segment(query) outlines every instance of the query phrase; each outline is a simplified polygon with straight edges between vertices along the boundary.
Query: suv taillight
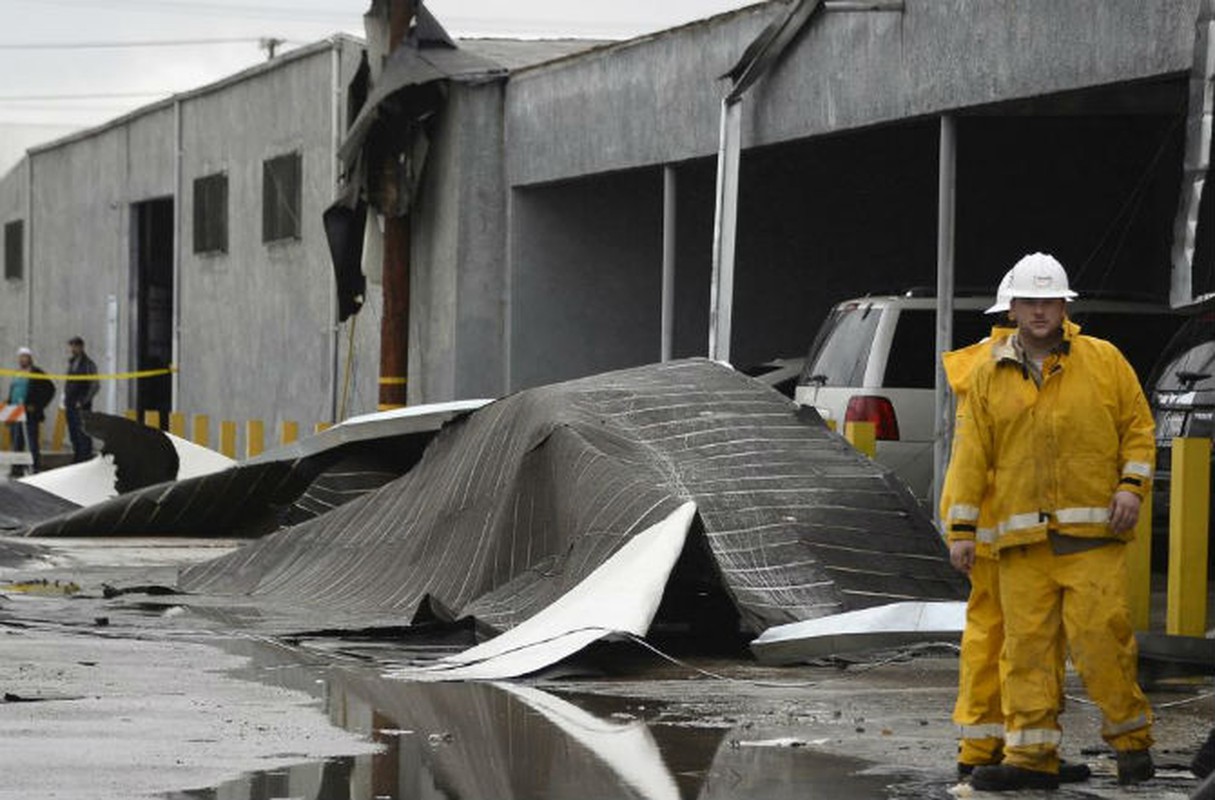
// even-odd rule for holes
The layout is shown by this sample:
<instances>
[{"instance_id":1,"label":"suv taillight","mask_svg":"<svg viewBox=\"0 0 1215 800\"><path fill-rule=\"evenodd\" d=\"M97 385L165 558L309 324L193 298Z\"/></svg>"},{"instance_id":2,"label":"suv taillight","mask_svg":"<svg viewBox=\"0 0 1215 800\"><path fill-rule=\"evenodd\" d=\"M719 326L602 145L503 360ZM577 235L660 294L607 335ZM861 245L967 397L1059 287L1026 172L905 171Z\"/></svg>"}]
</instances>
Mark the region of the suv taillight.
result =
<instances>
[{"instance_id":1,"label":"suv taillight","mask_svg":"<svg viewBox=\"0 0 1215 800\"><path fill-rule=\"evenodd\" d=\"M875 439L880 440L899 440L898 422L892 403L886 397L867 395L855 395L850 398L845 415L845 422L872 422L875 427Z\"/></svg>"}]
</instances>

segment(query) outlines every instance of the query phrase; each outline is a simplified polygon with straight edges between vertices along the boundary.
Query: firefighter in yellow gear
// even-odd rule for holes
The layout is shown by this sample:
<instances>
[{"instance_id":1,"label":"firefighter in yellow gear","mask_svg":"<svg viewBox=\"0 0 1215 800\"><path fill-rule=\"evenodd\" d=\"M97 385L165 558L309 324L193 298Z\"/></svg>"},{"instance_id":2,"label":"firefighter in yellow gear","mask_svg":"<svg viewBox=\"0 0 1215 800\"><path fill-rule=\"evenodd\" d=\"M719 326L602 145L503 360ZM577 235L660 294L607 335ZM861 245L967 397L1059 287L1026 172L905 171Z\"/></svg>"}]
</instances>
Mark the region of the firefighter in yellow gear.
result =
<instances>
[{"instance_id":1,"label":"firefighter in yellow gear","mask_svg":"<svg viewBox=\"0 0 1215 800\"><path fill-rule=\"evenodd\" d=\"M974 542L974 556L969 563L959 567L970 577L971 589L968 599L959 662L959 687L953 714L960 736L958 767L961 778L969 775L976 766L1000 763L1004 741L1004 718L1001 706L999 657L1003 644L1003 617L1000 609L997 562L992 547L995 529L990 516L990 502L981 502L975 533L965 536ZM945 374L956 399L955 430L967 414L967 385L974 367L987 358L993 341L1006 337L1010 332L1007 328L992 327L990 339L942 355ZM941 514L944 519L952 503L952 486L947 477L941 496ZM996 308L1008 306L998 301Z\"/></svg>"},{"instance_id":2,"label":"firefighter in yellow gear","mask_svg":"<svg viewBox=\"0 0 1215 800\"><path fill-rule=\"evenodd\" d=\"M970 578L971 589L968 598L959 662L958 692L952 717L959 730L958 773L963 780L971 775L975 767L1000 763L1003 755L1004 730L999 663L1004 640L1003 615L1000 605L998 567L994 550L995 528L988 495L981 504L977 529L973 535L974 556L970 563L958 565ZM945 374L956 400L955 430L966 415L969 379L975 367L989 357L992 344L1007 337L1013 331L1007 326L993 325L988 339L941 355ZM1060 782L1080 782L1088 779L1092 773L1085 764L1060 764ZM1007 313L1010 301L1004 291L1011 269L1001 284L996 303L986 313ZM941 498L941 514L944 519L951 502L951 485L946 481ZM1065 648L1060 645L1056 667L1062 681Z\"/></svg>"},{"instance_id":3,"label":"firefighter in yellow gear","mask_svg":"<svg viewBox=\"0 0 1215 800\"><path fill-rule=\"evenodd\" d=\"M1061 736L1057 718L1063 694L1059 670L1063 633L1088 692L1104 714L1103 737L1117 750L1119 783L1139 783L1152 777L1150 708L1136 681L1136 652L1126 596L1125 542L1131 538L1143 494L1148 490L1155 449L1151 415L1132 368L1112 344L1084 335L1065 317L1065 301L1074 298L1061 263L1037 252L1014 265L1009 285L1017 333L990 344L989 356L974 368L949 470L946 518L955 566L974 564L984 501L989 508L1005 637L1000 664L1005 743L1002 764L976 767L971 782L976 789L994 791L1058 787L1058 747Z\"/></svg>"}]
</instances>

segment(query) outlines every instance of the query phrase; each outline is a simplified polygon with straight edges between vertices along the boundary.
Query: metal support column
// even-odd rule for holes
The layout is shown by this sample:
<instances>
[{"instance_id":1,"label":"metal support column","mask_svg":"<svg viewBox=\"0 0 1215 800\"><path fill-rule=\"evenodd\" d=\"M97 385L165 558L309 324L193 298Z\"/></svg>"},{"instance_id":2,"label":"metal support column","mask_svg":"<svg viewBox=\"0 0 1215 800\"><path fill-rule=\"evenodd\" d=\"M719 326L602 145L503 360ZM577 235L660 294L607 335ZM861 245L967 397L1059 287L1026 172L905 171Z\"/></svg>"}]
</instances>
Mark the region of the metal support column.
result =
<instances>
[{"instance_id":1,"label":"metal support column","mask_svg":"<svg viewBox=\"0 0 1215 800\"><path fill-rule=\"evenodd\" d=\"M728 97L722 101L721 122L717 177L717 199L715 215L710 306L709 359L730 362L730 353L735 247L737 220L741 124L741 100Z\"/></svg>"},{"instance_id":2,"label":"metal support column","mask_svg":"<svg viewBox=\"0 0 1215 800\"><path fill-rule=\"evenodd\" d=\"M934 475L932 497L934 518L939 517L939 509L945 469L948 461L952 434L953 414L947 382L940 356L953 348L953 304L955 269L956 150L956 125L953 116L943 115L940 120L938 198L936 330L935 365L935 387L933 455Z\"/></svg>"},{"instance_id":3,"label":"metal support column","mask_svg":"<svg viewBox=\"0 0 1215 800\"><path fill-rule=\"evenodd\" d=\"M182 167L183 149L182 106L179 98L174 103L174 186L173 212L172 277L173 282L172 295L171 363L175 369L171 374L171 389L170 410L180 409L181 318L182 240L183 171Z\"/></svg>"},{"instance_id":4,"label":"metal support column","mask_svg":"<svg viewBox=\"0 0 1215 800\"><path fill-rule=\"evenodd\" d=\"M676 172L674 166L664 166L663 177L663 245L662 276L661 336L661 361L672 360L675 312L676 226L677 197Z\"/></svg>"},{"instance_id":5,"label":"metal support column","mask_svg":"<svg viewBox=\"0 0 1215 800\"><path fill-rule=\"evenodd\" d=\"M33 320L34 298L33 290L34 270L33 248L34 242L33 199L34 190L33 167L33 154L27 152L25 158L26 173L25 222L23 229L24 282L26 295L25 346L33 347Z\"/></svg>"}]
</instances>

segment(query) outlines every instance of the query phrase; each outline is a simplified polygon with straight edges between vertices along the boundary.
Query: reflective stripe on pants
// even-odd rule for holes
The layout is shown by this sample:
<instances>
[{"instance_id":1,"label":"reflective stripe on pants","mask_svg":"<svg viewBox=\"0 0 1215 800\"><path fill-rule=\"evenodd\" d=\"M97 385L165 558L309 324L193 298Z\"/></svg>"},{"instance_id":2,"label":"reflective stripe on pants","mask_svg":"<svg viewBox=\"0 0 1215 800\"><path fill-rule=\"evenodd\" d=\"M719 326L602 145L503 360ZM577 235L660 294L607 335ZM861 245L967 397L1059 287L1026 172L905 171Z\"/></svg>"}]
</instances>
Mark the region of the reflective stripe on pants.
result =
<instances>
[{"instance_id":1,"label":"reflective stripe on pants","mask_svg":"<svg viewBox=\"0 0 1215 800\"><path fill-rule=\"evenodd\" d=\"M1062 681L1056 666L1062 657L1060 631L1064 632L1074 662L1090 696L1106 719L1105 738L1116 750L1144 749L1152 745L1149 705L1137 683L1137 651L1127 606L1125 544L1113 543L1077 553L1055 556L1048 541L1004 550L999 557L999 583L1005 626L1003 706L1006 724L1005 763L1040 771L1057 772L1057 719L1062 697Z\"/></svg>"},{"instance_id":2,"label":"reflective stripe on pants","mask_svg":"<svg viewBox=\"0 0 1215 800\"><path fill-rule=\"evenodd\" d=\"M1004 733L1004 717L1001 705L999 658L1003 645L1003 616L1000 609L998 567L996 559L980 557L975 559L970 574L971 588L966 611L966 624L963 632L959 662L959 683L953 718L960 731L959 763L975 765L998 763L1002 749Z\"/></svg>"}]
</instances>

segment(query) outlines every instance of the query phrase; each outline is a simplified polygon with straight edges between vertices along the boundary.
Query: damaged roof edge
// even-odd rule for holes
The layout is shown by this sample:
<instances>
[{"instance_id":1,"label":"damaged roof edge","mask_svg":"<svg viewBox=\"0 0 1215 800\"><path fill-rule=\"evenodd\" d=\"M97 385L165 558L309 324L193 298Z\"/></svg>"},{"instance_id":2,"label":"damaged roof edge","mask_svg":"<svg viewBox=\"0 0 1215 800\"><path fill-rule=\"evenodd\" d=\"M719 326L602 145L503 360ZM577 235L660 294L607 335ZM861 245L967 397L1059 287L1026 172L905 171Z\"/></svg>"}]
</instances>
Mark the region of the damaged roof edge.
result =
<instances>
[{"instance_id":1,"label":"damaged roof edge","mask_svg":"<svg viewBox=\"0 0 1215 800\"><path fill-rule=\"evenodd\" d=\"M755 3L665 29L618 41L609 41L588 49L511 71L511 76L558 67L585 57L623 50L657 41L692 30L711 26L732 19L760 12L768 8L783 9L788 4L782 0L762 0Z\"/></svg>"},{"instance_id":2,"label":"damaged roof edge","mask_svg":"<svg viewBox=\"0 0 1215 800\"><path fill-rule=\"evenodd\" d=\"M259 76L291 62L350 45L361 48L366 47L363 39L344 33L336 33L324 39L286 52L281 55L205 85L174 94L166 98L147 104L100 124L83 129L43 144L28 148L25 152L25 158L51 151L125 125L143 116L171 108L176 103L200 97Z\"/></svg>"}]
</instances>

